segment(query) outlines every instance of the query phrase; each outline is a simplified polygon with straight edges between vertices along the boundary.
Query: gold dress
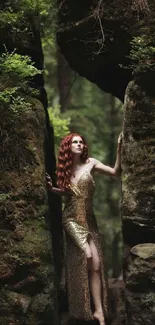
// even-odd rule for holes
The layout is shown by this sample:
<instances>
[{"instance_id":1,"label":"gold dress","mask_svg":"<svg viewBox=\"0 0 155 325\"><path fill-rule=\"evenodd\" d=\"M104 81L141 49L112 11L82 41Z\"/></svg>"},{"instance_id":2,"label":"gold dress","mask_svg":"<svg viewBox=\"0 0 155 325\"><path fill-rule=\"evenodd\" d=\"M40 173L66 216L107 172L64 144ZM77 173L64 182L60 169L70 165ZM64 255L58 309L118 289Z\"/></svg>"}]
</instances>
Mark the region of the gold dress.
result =
<instances>
[{"instance_id":1,"label":"gold dress","mask_svg":"<svg viewBox=\"0 0 155 325\"><path fill-rule=\"evenodd\" d=\"M100 242L96 220L93 213L92 204L95 185L92 175L86 170L79 179L77 185L71 185L71 190L66 200L62 221L66 236L66 270L67 290L69 310L69 314L70 318L82 319L88 321L93 319L93 313L94 309L91 295L89 287L89 274L87 268L87 260L84 251L84 246L89 236L92 238L96 246L100 258L101 266L102 297L103 308L105 319L108 315L108 297L107 282L104 269L104 262Z\"/></svg>"}]
</instances>

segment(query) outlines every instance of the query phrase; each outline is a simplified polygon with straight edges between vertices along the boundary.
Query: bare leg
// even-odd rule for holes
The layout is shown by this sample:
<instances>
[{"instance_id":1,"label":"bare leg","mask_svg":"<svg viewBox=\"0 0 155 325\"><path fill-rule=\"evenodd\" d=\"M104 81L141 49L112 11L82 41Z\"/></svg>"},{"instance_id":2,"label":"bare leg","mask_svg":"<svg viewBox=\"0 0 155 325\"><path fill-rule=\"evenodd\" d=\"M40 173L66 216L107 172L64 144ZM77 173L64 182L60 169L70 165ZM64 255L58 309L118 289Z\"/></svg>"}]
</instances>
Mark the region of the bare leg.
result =
<instances>
[{"instance_id":1,"label":"bare leg","mask_svg":"<svg viewBox=\"0 0 155 325\"><path fill-rule=\"evenodd\" d=\"M101 283L100 264L100 259L95 245L93 240L91 238L89 242L89 243L92 254L92 263L90 273L90 283L93 300L95 308L94 317L96 319L99 321L100 325L105 325L104 313L103 312L101 297Z\"/></svg>"}]
</instances>

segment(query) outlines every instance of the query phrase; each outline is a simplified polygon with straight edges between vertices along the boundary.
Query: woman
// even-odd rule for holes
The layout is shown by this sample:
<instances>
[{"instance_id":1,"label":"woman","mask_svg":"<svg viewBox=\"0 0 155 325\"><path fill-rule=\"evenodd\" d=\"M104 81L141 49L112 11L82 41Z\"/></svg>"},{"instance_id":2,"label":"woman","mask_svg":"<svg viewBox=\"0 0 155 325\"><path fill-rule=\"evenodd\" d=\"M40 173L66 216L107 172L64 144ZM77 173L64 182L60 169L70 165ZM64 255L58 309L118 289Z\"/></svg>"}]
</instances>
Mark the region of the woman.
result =
<instances>
[{"instance_id":1,"label":"woman","mask_svg":"<svg viewBox=\"0 0 155 325\"><path fill-rule=\"evenodd\" d=\"M114 168L105 165L96 159L88 157L88 149L84 138L78 134L70 134L63 139L60 147L58 159L57 176L57 180L58 188L53 187L50 176L47 173L47 183L50 190L61 195L65 195L66 199L62 220L64 229L66 234L66 245L67 287L69 307L69 314L71 318L87 320L97 319L100 325L104 325L108 315L108 304L107 283L104 268L104 263L99 236L96 220L93 213L92 203L95 185L93 178L94 172L98 172L112 176L118 175L120 170L120 157L122 132L118 139L117 155Z\"/></svg>"}]
</instances>

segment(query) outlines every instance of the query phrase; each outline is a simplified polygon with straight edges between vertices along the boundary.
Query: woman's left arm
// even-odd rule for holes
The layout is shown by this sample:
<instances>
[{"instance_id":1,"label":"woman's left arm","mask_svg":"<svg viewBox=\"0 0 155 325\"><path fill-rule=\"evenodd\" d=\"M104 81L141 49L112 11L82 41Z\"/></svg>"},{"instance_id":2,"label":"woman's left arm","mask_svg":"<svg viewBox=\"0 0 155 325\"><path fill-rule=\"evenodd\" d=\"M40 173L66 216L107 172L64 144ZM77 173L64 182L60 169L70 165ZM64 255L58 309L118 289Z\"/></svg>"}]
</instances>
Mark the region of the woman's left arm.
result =
<instances>
[{"instance_id":1,"label":"woman's left arm","mask_svg":"<svg viewBox=\"0 0 155 325\"><path fill-rule=\"evenodd\" d=\"M116 157L115 166L113 168L109 166L105 165L99 161L95 159L94 160L94 165L93 170L96 171L103 173L106 175L112 176L116 176L120 175L121 159L121 150L122 136L122 132L121 132L118 138L117 149L117 153Z\"/></svg>"}]
</instances>

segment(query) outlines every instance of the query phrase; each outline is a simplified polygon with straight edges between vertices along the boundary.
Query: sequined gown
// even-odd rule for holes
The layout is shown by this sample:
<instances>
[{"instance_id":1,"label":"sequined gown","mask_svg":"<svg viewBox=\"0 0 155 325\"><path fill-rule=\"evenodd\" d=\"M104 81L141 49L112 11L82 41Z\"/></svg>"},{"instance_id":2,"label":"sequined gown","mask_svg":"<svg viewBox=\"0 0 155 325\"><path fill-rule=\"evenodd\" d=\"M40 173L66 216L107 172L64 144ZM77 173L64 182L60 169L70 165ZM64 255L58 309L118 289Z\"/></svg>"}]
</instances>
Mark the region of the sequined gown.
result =
<instances>
[{"instance_id":1,"label":"sequined gown","mask_svg":"<svg viewBox=\"0 0 155 325\"><path fill-rule=\"evenodd\" d=\"M92 203L95 186L92 175L87 170L80 178L76 186L72 184L70 193L66 200L62 221L66 236L66 264L67 286L67 290L69 309L69 314L70 318L74 318L86 320L93 320L93 313L94 309L89 287L89 274L87 268L87 262L84 250L84 246L89 236L91 236L97 248L100 257L101 265L102 296L102 300L105 318L107 318L108 314L107 284L104 267L104 263L96 220L93 213Z\"/></svg>"}]
</instances>

